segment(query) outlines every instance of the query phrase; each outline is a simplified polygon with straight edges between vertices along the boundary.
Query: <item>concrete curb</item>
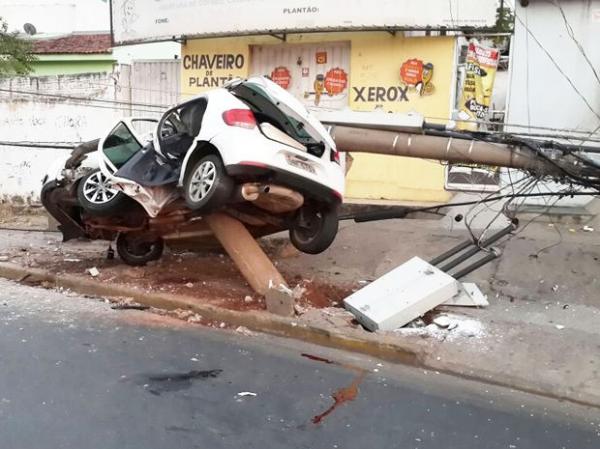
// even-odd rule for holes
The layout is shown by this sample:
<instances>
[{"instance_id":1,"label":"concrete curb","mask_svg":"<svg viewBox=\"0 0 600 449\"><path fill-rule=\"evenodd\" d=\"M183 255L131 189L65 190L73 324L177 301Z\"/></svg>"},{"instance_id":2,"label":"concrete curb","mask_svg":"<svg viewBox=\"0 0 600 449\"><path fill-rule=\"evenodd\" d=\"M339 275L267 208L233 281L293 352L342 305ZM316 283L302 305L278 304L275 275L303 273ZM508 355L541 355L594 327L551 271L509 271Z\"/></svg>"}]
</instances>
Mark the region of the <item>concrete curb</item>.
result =
<instances>
[{"instance_id":1,"label":"concrete curb","mask_svg":"<svg viewBox=\"0 0 600 449\"><path fill-rule=\"evenodd\" d=\"M559 385L540 384L535 380L513 376L508 378L490 370L473 372L470 366L457 364L444 365L432 358L424 346L414 342L399 342L397 338L392 339L386 336L361 332L344 332L302 323L292 318L286 318L259 311L242 312L200 303L197 299L189 296L168 294L156 292L150 293L123 286L102 283L98 281L67 274L57 275L45 270L24 267L9 263L0 263L0 277L19 282L47 282L57 287L68 289L80 294L103 297L131 297L138 303L167 310L180 309L193 311L210 320L225 322L233 326L243 326L251 330L299 340L338 349L356 352L389 361L456 376L485 383L519 390L524 392L592 407L600 408L600 397L589 396L588 400L583 400Z\"/></svg>"}]
</instances>

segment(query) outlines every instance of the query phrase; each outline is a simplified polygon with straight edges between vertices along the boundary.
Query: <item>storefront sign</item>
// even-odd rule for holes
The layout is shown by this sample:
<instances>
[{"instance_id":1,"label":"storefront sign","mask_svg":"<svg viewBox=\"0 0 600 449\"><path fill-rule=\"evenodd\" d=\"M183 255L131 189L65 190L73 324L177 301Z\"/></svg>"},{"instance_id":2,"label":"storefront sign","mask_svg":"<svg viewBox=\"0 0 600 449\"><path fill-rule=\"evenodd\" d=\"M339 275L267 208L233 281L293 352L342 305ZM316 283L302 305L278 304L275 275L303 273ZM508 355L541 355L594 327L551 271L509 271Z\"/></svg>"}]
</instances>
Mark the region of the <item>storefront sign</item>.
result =
<instances>
[{"instance_id":1,"label":"storefront sign","mask_svg":"<svg viewBox=\"0 0 600 449\"><path fill-rule=\"evenodd\" d=\"M429 0L425 4L409 0L370 0L366 8L364 0L346 0L340 8L340 2L329 0L309 0L301 6L277 0L111 0L111 25L114 41L118 45L152 41L171 40L175 37L197 37L228 36L252 33L263 34L280 31L285 32L385 29L405 27L487 27L494 26L496 19L497 0Z\"/></svg>"},{"instance_id":2,"label":"storefront sign","mask_svg":"<svg viewBox=\"0 0 600 449\"><path fill-rule=\"evenodd\" d=\"M285 67L281 66L275 68L271 73L271 80L283 88L287 90L289 88L291 80L291 72Z\"/></svg>"},{"instance_id":3,"label":"storefront sign","mask_svg":"<svg viewBox=\"0 0 600 449\"><path fill-rule=\"evenodd\" d=\"M354 102L382 103L383 102L409 102L408 91L408 86L393 86L389 87L381 86L362 86L360 87L353 87L354 97Z\"/></svg>"},{"instance_id":4,"label":"storefront sign","mask_svg":"<svg viewBox=\"0 0 600 449\"><path fill-rule=\"evenodd\" d=\"M466 64L466 72L459 106L460 110L458 119L470 122L459 122L460 129L477 130L477 123L471 123L471 121L483 120L487 118L492 94L495 77L499 59L499 52L497 49L485 47L478 44L477 41L471 41L468 48Z\"/></svg>"},{"instance_id":5,"label":"storefront sign","mask_svg":"<svg viewBox=\"0 0 600 449\"><path fill-rule=\"evenodd\" d=\"M223 86L228 81L233 78L247 76L249 58L246 46L226 46L205 45L206 41L194 41L187 43L182 52L181 65L182 92L188 94L197 93Z\"/></svg>"}]
</instances>

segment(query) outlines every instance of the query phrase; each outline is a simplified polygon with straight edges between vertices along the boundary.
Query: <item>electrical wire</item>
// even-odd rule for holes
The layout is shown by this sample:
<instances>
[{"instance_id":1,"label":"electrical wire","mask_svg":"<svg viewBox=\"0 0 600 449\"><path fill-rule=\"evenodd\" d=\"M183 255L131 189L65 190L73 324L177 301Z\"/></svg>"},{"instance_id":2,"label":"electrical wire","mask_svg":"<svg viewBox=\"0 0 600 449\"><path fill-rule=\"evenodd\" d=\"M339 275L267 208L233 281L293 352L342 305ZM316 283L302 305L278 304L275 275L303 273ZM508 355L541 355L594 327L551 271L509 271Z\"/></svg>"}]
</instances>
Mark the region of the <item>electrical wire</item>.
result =
<instances>
[{"instance_id":1,"label":"electrical wire","mask_svg":"<svg viewBox=\"0 0 600 449\"><path fill-rule=\"evenodd\" d=\"M556 60L537 38L530 29L523 21L515 12L515 17L525 29L528 34L549 59L558 71L565 79L569 83L571 87L574 91L580 98L585 104L592 113L600 120L600 115L591 105L587 99L576 86L569 76L565 73Z\"/></svg>"},{"instance_id":2,"label":"electrical wire","mask_svg":"<svg viewBox=\"0 0 600 449\"><path fill-rule=\"evenodd\" d=\"M596 69L591 61L582 45L575 36L574 30L569 22L563 9L558 0L553 0L553 4L557 7L563 19L565 27L569 36L573 41L578 48L583 57L593 73L598 83L600 84L600 77Z\"/></svg>"}]
</instances>

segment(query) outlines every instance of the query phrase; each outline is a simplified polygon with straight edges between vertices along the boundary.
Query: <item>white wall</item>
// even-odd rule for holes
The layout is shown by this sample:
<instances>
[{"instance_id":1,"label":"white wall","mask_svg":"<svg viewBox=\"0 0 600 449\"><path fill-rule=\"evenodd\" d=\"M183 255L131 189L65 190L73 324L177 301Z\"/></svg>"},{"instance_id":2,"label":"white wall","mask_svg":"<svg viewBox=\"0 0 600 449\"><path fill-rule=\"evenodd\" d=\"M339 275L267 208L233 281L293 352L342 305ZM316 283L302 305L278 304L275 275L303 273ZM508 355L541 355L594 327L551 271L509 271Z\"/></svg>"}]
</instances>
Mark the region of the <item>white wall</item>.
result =
<instances>
[{"instance_id":1,"label":"white wall","mask_svg":"<svg viewBox=\"0 0 600 449\"><path fill-rule=\"evenodd\" d=\"M110 128L119 117L130 114L119 105L94 103L90 101L76 102L53 98L0 92L0 141L17 142L38 142L69 143L86 141L96 138ZM69 154L69 150L39 149L0 145L0 201L24 201L30 203L38 203L41 180L49 167L59 158L64 158ZM82 97L86 98L122 101L123 92L116 89L113 74L85 74L87 75L12 78L0 81L0 89L5 89Z\"/></svg>"},{"instance_id":2,"label":"white wall","mask_svg":"<svg viewBox=\"0 0 600 449\"><path fill-rule=\"evenodd\" d=\"M600 119L590 110L549 58L535 41L534 37L539 41L587 100L595 111L600 115L600 85L576 44L568 35L564 21L553 1L531 0L528 7L523 7L517 2L516 13L517 17L511 61L512 67L508 113L506 122L523 125L592 131L600 124ZM588 0L584 1L559 1L562 7L577 39L581 44L596 70L600 72L600 0ZM509 131L523 130L509 127Z\"/></svg>"}]
</instances>

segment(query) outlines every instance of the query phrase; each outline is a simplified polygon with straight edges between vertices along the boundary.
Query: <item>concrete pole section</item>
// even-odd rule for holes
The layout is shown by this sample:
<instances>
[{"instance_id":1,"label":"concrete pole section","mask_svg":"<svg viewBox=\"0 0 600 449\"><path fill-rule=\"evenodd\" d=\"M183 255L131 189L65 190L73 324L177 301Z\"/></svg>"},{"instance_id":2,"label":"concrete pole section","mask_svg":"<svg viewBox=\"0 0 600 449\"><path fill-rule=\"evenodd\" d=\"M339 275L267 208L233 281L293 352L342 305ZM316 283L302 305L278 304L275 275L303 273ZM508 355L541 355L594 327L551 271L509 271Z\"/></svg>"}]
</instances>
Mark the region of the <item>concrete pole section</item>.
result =
<instances>
[{"instance_id":1,"label":"concrete pole section","mask_svg":"<svg viewBox=\"0 0 600 449\"><path fill-rule=\"evenodd\" d=\"M216 237L234 262L251 287L260 295L266 295L270 284L276 287L282 284L288 286L282 276L247 229L241 222L230 216L222 213L214 213L204 218Z\"/></svg>"},{"instance_id":2,"label":"concrete pole section","mask_svg":"<svg viewBox=\"0 0 600 449\"><path fill-rule=\"evenodd\" d=\"M539 174L557 174L562 173L557 167L536 155L531 149L520 147L512 148L507 145L487 142L470 139L464 139L371 129L337 126L331 131L338 150L345 152L355 152L402 156L427 159L433 159L457 163L471 163L529 170Z\"/></svg>"}]
</instances>

